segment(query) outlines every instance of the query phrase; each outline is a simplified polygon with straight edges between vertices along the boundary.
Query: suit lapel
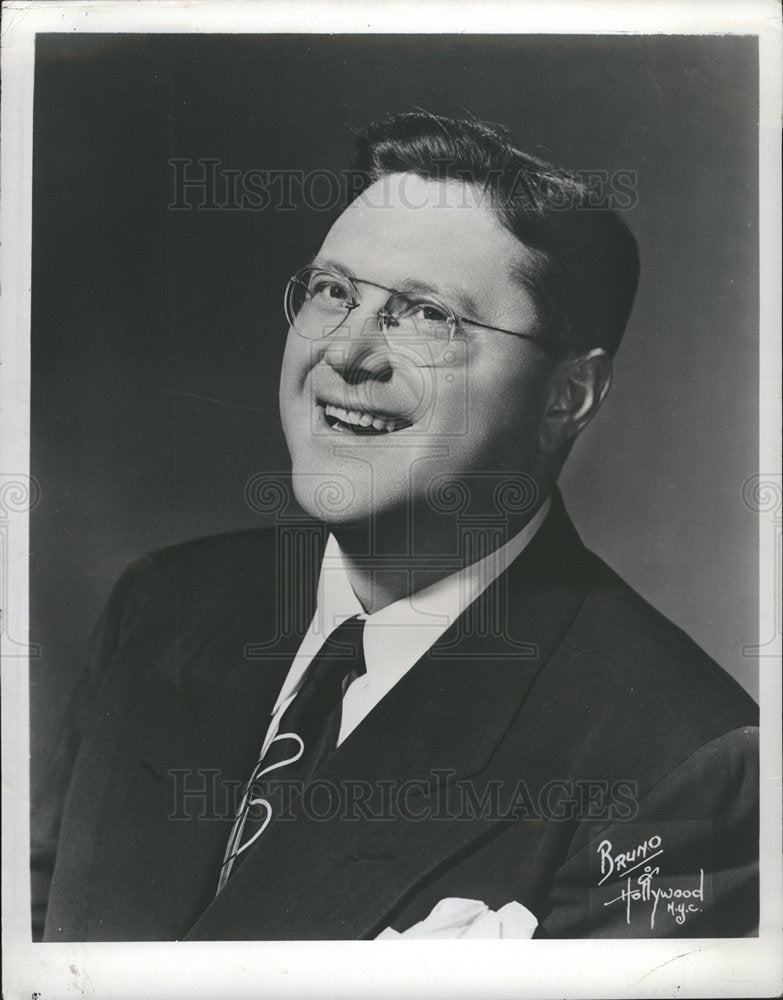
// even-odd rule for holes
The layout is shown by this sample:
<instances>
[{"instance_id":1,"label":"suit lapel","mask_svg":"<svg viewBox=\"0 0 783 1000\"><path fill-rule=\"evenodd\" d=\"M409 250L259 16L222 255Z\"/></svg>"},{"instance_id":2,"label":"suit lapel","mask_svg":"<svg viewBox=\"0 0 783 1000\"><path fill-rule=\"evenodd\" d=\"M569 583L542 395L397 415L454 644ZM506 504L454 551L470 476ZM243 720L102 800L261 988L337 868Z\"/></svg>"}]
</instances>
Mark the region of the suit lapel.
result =
<instances>
[{"instance_id":1,"label":"suit lapel","mask_svg":"<svg viewBox=\"0 0 783 1000\"><path fill-rule=\"evenodd\" d=\"M493 820L449 818L442 809L452 783L481 773L521 709L530 686L566 630L585 594L585 553L557 497L552 512L522 557L502 576L470 607L357 727L324 766L291 820L274 820L219 896L206 908L187 936L194 939L362 938L375 935L386 924L388 915L426 875L487 831ZM495 632L478 626L489 620L503 623ZM442 810L437 823L425 820L434 811ZM357 796L370 795L357 805Z\"/></svg>"},{"instance_id":2,"label":"suit lapel","mask_svg":"<svg viewBox=\"0 0 783 1000\"><path fill-rule=\"evenodd\" d=\"M299 615L282 615L290 569L280 565L291 540L270 533L253 557L255 573L231 580L203 607L196 607L178 590L167 603L168 618L158 635L131 643L122 654L130 665L117 673L135 675L131 734L118 765L124 777L115 782L117 788L133 788L134 826L144 833L132 842L136 860L127 859L127 871L142 871L149 880L168 887L147 909L147 919L161 921L161 937L180 937L214 896L220 865L241 789L257 759L275 701L303 635L302 624L312 616L313 607L300 605ZM118 827L128 824L128 804L119 794L102 818ZM322 552L323 529L315 526L304 540L317 556ZM300 596L316 592L312 580L300 581ZM110 884L117 876L96 874L95 886ZM318 570L318 558L308 558L303 563ZM189 615L177 617L177 607L188 606ZM106 864L116 870L117 858L107 856ZM166 811L167 823L160 825L161 803ZM165 831L165 850L161 850L161 834ZM96 910L106 913L104 900ZM169 637L161 645L161 633Z\"/></svg>"}]
</instances>

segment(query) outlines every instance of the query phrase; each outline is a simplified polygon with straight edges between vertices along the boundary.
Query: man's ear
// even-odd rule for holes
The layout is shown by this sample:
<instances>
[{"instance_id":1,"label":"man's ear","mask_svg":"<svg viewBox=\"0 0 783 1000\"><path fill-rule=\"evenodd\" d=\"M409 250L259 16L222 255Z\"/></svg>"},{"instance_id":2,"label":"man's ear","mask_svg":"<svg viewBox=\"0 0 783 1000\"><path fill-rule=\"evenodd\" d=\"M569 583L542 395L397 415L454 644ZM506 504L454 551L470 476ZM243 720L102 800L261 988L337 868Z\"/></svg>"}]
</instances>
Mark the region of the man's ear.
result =
<instances>
[{"instance_id":1,"label":"man's ear","mask_svg":"<svg viewBox=\"0 0 783 1000\"><path fill-rule=\"evenodd\" d=\"M548 453L556 452L571 443L597 412L610 388L612 373L611 360L605 350L598 348L585 354L569 357L558 365L552 376L549 395L539 431L538 445L540 451Z\"/></svg>"}]
</instances>

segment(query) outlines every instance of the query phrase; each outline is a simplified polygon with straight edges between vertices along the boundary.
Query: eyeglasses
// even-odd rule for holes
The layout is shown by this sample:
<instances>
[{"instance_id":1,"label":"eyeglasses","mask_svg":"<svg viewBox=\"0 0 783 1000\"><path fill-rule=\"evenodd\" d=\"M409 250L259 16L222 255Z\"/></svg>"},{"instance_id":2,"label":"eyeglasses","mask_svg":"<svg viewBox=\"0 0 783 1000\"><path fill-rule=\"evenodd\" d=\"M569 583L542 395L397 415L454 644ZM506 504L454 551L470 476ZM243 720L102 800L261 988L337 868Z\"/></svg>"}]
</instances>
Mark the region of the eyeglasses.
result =
<instances>
[{"instance_id":1,"label":"eyeglasses","mask_svg":"<svg viewBox=\"0 0 783 1000\"><path fill-rule=\"evenodd\" d=\"M301 269L289 279L285 295L285 313L290 326L303 337L310 340L320 340L334 333L362 302L357 285L366 285L389 293L389 298L377 315L378 325L392 348L404 344L427 344L438 354L442 354L451 342L460 326L469 325L534 341L550 348L555 345L539 335L518 332L492 326L457 315L451 307L427 295L404 293L365 279L353 278L325 267L308 266Z\"/></svg>"}]
</instances>

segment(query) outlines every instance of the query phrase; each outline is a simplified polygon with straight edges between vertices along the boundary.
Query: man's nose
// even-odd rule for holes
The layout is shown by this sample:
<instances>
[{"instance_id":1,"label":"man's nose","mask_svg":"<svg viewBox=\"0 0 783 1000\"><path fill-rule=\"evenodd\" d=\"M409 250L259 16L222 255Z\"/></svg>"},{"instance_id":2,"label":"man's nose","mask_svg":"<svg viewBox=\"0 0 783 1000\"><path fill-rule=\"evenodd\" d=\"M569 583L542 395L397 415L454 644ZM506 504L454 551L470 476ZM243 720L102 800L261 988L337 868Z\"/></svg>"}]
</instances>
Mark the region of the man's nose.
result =
<instances>
[{"instance_id":1,"label":"man's nose","mask_svg":"<svg viewBox=\"0 0 783 1000\"><path fill-rule=\"evenodd\" d=\"M393 369L393 353L390 349L379 321L379 313L382 307L382 303L372 307L360 306L347 317L346 321L326 338L325 362L351 384L369 380L389 380Z\"/></svg>"}]
</instances>

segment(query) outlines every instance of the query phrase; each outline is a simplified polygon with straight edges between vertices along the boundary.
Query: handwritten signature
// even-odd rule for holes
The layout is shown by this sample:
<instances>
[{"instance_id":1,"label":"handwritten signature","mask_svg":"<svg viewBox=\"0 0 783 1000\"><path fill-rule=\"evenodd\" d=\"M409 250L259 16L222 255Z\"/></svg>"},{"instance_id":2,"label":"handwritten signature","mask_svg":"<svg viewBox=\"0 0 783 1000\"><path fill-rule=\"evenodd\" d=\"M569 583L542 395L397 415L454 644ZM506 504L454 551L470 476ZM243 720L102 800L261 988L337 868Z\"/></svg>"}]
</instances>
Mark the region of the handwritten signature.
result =
<instances>
[{"instance_id":1,"label":"handwritten signature","mask_svg":"<svg viewBox=\"0 0 783 1000\"><path fill-rule=\"evenodd\" d=\"M615 853L611 841L603 840L598 848L601 864L600 886L614 874L627 876L619 895L603 904L607 906L624 902L626 909L626 924L631 925L632 904L638 903L650 905L650 929L654 929L656 915L661 901L666 903L665 912L673 917L678 926L684 924L689 917L702 911L704 907L704 868L699 869L698 887L694 884L677 885L664 888L656 885L654 880L662 873L660 867L650 864L651 859L664 853L662 839L658 834L642 842L631 851ZM641 869L641 873L632 877L630 873Z\"/></svg>"},{"instance_id":2,"label":"handwritten signature","mask_svg":"<svg viewBox=\"0 0 783 1000\"><path fill-rule=\"evenodd\" d=\"M628 874L638 868L647 861L663 853L662 840L661 836L656 834L641 843L629 851L615 853L611 840L605 839L598 845L597 851L600 859L601 877L598 883L599 886L609 879L615 872Z\"/></svg>"},{"instance_id":3,"label":"handwritten signature","mask_svg":"<svg viewBox=\"0 0 783 1000\"><path fill-rule=\"evenodd\" d=\"M666 901L666 912L674 917L677 924L684 924L688 916L702 911L704 899L704 870L700 868L699 886L691 888L676 887L658 888L653 885L653 878L660 873L660 868L648 866L636 879L638 888L633 887L634 880L629 877L619 896L604 903L605 906L618 902L626 902L626 923L631 924L631 903L638 901L645 903L653 902L650 917L650 927L654 930L656 914L660 900Z\"/></svg>"}]
</instances>

